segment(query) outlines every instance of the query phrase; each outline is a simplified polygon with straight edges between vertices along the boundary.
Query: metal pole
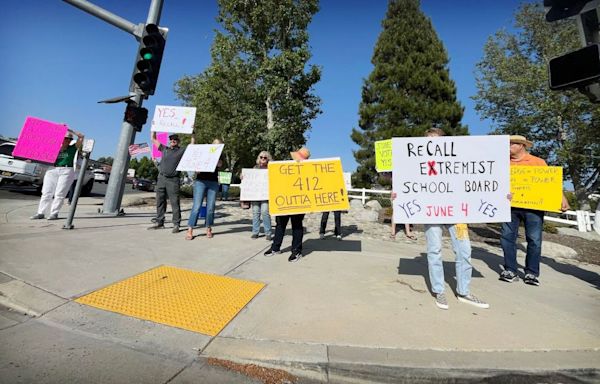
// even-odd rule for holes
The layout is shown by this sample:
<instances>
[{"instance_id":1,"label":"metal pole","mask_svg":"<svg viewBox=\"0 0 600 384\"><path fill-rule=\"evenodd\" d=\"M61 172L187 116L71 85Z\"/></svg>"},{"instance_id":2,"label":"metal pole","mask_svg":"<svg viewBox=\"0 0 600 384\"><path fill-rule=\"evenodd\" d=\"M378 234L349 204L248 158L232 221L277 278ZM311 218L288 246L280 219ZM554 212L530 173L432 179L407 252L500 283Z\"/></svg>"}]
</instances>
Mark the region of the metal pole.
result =
<instances>
[{"instance_id":1,"label":"metal pole","mask_svg":"<svg viewBox=\"0 0 600 384\"><path fill-rule=\"evenodd\" d=\"M121 213L120 208L122 200L122 196L127 169L129 168L129 146L135 139L135 130L132 125L124 121L121 128L121 134L113 163L102 210L102 213L106 214L117 215ZM136 93L132 100L138 107L142 107L143 95Z\"/></svg>"},{"instance_id":2,"label":"metal pole","mask_svg":"<svg viewBox=\"0 0 600 384\"><path fill-rule=\"evenodd\" d=\"M72 223L76 209L78 200L82 187L86 169L87 169L87 165L89 153L83 151L83 158L80 170L73 197L72 202L67 220L62 229L73 229L74 227Z\"/></svg>"}]
</instances>

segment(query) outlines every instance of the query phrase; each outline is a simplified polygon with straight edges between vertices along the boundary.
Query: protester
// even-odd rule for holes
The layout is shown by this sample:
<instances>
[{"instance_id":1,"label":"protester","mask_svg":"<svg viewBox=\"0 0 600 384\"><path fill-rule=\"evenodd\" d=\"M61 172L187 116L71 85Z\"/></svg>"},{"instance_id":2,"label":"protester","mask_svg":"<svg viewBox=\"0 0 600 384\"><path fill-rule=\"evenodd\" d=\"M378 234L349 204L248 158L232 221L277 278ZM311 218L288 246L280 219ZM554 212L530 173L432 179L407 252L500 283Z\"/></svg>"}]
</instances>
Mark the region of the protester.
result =
<instances>
[{"instance_id":1,"label":"protester","mask_svg":"<svg viewBox=\"0 0 600 384\"><path fill-rule=\"evenodd\" d=\"M31 217L33 220L46 218L45 217L49 210L48 220L57 220L59 212L75 176L73 165L77 150L80 150L82 146L84 135L79 132L68 130L64 138L58 155L53 167L47 170L44 177L42 189L42 194L36 214ZM77 136L76 142L72 145L73 134Z\"/></svg>"},{"instance_id":2,"label":"protester","mask_svg":"<svg viewBox=\"0 0 600 384\"><path fill-rule=\"evenodd\" d=\"M229 183L221 183L220 181L219 185L219 189L221 193L220 201L228 201L228 197L229 187L230 187ZM229 168L227 168L223 171L228 173L230 172Z\"/></svg>"},{"instance_id":3,"label":"protester","mask_svg":"<svg viewBox=\"0 0 600 384\"><path fill-rule=\"evenodd\" d=\"M457 286L457 297L459 301L474 305L480 308L489 308L489 304L484 302L469 292L472 275L471 252L471 246L469 238L468 228L466 224L425 224L425 234L427 245L427 252L428 268L432 292L435 294L435 302L438 307L442 309L449 309L448 302L444 292L445 286L443 264L441 253L442 247L442 234L443 228L446 228L450 234L455 256L455 266ZM428 137L437 137L444 136L444 131L438 128L432 128L427 130L425 135Z\"/></svg>"},{"instance_id":4,"label":"protester","mask_svg":"<svg viewBox=\"0 0 600 384\"><path fill-rule=\"evenodd\" d=\"M338 240L342 240L341 229L341 211L333 211L334 215L334 235ZM329 212L323 212L322 214L320 226L320 239L324 239L325 232L328 219L329 215Z\"/></svg>"},{"instance_id":5,"label":"protester","mask_svg":"<svg viewBox=\"0 0 600 384\"><path fill-rule=\"evenodd\" d=\"M287 224L290 220L292 224L292 241L291 254L288 259L289 262L295 262L299 260L303 257L302 252L302 248L303 234L304 230L303 225L304 214L296 214L292 215L276 216L276 227L275 234L272 245L264 254L266 256L270 256L282 253L280 251ZM299 162L306 160L310 157L310 152L306 147L302 147L298 151L290 153L292 159Z\"/></svg>"},{"instance_id":6,"label":"protester","mask_svg":"<svg viewBox=\"0 0 600 384\"><path fill-rule=\"evenodd\" d=\"M500 275L500 280L507 282L518 281L516 253L517 249L516 241L520 223L523 222L525 229L525 234L527 245L524 273L524 282L530 285L539 286L540 262L541 257L544 211L511 207L511 222L502 223L501 244L504 255L504 270ZM510 166L548 166L544 160L528 153L527 149L532 147L533 143L520 135L512 135L510 139ZM569 203L563 193L561 211L569 210Z\"/></svg>"},{"instance_id":7,"label":"protester","mask_svg":"<svg viewBox=\"0 0 600 384\"><path fill-rule=\"evenodd\" d=\"M269 203L268 199L263 201L251 201L252 213L252 233L251 238L256 240L259 236L261 215L266 240L269 241L272 239L271 230L271 217L269 213ZM269 161L271 161L272 157L270 153L266 151L259 152L254 169L267 169Z\"/></svg>"},{"instance_id":8,"label":"protester","mask_svg":"<svg viewBox=\"0 0 600 384\"><path fill-rule=\"evenodd\" d=\"M194 240L193 229L197 224L198 219L204 198L206 197L206 213L205 217L206 237L211 239L213 236L212 227L214 223L214 216L216 203L216 199L219 187L218 178L218 171L222 164L222 160L219 160L217 166L213 172L197 172L193 187L193 206L188 221L188 228L185 239L188 240ZM220 139L215 139L211 144L224 144Z\"/></svg>"},{"instance_id":9,"label":"protester","mask_svg":"<svg viewBox=\"0 0 600 384\"><path fill-rule=\"evenodd\" d=\"M164 228L164 224L167 198L169 199L172 209L172 218L173 226L172 233L178 233L181 219L180 200L179 194L180 188L180 173L176 169L185 151L185 148L180 147L180 137L176 134L169 135L169 147L164 146L157 138L154 130L151 137L153 143L161 153L161 160L159 164L159 173L156 188L156 203L157 215L155 224L147 229L151 230Z\"/></svg>"},{"instance_id":10,"label":"protester","mask_svg":"<svg viewBox=\"0 0 600 384\"><path fill-rule=\"evenodd\" d=\"M408 239L413 240L417 240L417 237L412 230L412 226L409 224L404 224L404 229L405 235ZM397 231L397 226L398 224L392 222L390 238L395 240Z\"/></svg>"}]
</instances>

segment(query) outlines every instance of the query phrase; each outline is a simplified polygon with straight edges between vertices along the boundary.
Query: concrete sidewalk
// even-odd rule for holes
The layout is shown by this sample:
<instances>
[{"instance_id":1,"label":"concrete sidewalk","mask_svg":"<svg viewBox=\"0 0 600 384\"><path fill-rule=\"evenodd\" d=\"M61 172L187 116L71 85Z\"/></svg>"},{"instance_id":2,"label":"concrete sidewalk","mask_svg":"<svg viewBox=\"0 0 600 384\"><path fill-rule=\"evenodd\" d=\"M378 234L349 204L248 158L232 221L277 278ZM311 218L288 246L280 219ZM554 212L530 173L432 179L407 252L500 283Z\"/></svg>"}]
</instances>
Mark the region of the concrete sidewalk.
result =
<instances>
[{"instance_id":1,"label":"concrete sidewalk","mask_svg":"<svg viewBox=\"0 0 600 384\"><path fill-rule=\"evenodd\" d=\"M491 309L479 309L454 299L454 256L447 242L444 251L449 311L438 310L429 291L424 239L414 243L383 241L358 228L340 242L332 239L318 240L318 233L310 229L304 238L304 258L295 264L287 262L288 252L270 257L262 256L269 243L262 239L250 240L251 214L230 203L219 203L213 240L202 235L185 242L183 233L173 234L168 230L147 231L155 207L125 207L125 217L99 216L102 200L84 197L80 202L72 231L61 229L65 221L28 220L37 204L0 200L0 273L0 304L35 317L25 322L2 317L0 339L24 348L35 348L18 336L24 333L64 332L122 346L140 353L137 368L131 368L132 374L146 367L148 355L183 363L186 368L155 377L147 370L138 382L166 382L192 366L198 355L281 368L318 381L341 382L459 379L478 380L520 372L526 377L567 378L567 382L600 382L600 267L567 260L543 258L540 287L498 281L502 250L484 243L474 243L472 292L491 304ZM163 264L192 270L267 283L266 287L214 338L208 336L111 313L75 303L73 299ZM31 368L0 365L0 376L13 378ZM28 360L5 346L0 351L0 361ZM289 250L292 236L285 236L283 250Z\"/></svg>"}]
</instances>

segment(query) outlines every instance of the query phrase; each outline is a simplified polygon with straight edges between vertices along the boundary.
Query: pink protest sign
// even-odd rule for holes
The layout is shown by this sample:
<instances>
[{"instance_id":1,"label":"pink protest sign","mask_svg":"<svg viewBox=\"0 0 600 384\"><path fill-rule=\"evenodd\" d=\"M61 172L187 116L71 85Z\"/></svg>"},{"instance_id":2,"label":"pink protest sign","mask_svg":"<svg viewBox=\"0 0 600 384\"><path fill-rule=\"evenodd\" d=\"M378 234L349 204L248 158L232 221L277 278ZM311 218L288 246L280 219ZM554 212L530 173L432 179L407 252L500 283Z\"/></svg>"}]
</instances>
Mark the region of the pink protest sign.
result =
<instances>
[{"instance_id":1,"label":"pink protest sign","mask_svg":"<svg viewBox=\"0 0 600 384\"><path fill-rule=\"evenodd\" d=\"M54 163L60 150L63 140L68 129L66 125L55 123L32 117L27 117L24 125L21 131L13 153L14 156L35 160L48 163Z\"/></svg>"},{"instance_id":2,"label":"pink protest sign","mask_svg":"<svg viewBox=\"0 0 600 384\"><path fill-rule=\"evenodd\" d=\"M168 145L168 139L169 133L167 132L157 132L156 136L158 141L164 145ZM152 158L155 159L161 158L162 155L157 146L153 144L152 147Z\"/></svg>"}]
</instances>

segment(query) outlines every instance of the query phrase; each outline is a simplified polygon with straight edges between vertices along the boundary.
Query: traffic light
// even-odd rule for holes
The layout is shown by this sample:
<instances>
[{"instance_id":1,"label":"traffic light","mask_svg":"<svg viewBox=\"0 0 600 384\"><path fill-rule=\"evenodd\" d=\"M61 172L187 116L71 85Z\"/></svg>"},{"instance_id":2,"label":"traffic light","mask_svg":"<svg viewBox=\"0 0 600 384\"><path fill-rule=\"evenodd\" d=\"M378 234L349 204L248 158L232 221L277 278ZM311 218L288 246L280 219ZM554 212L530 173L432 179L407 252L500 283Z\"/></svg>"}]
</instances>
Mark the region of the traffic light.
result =
<instances>
[{"instance_id":1,"label":"traffic light","mask_svg":"<svg viewBox=\"0 0 600 384\"><path fill-rule=\"evenodd\" d=\"M600 53L599 44L593 44L580 49L555 58L551 59L548 66L549 72L549 85L551 90L558 90L585 86L600 79Z\"/></svg>"},{"instance_id":2,"label":"traffic light","mask_svg":"<svg viewBox=\"0 0 600 384\"><path fill-rule=\"evenodd\" d=\"M600 14L599 6L600 0L543 0L546 8L546 21L553 22L568 18L574 18L578 26L580 37L584 47L549 60L548 66L549 88L553 90L559 90L576 88L593 102L600 102L600 40L599 36Z\"/></svg>"},{"instance_id":3,"label":"traffic light","mask_svg":"<svg viewBox=\"0 0 600 384\"><path fill-rule=\"evenodd\" d=\"M593 0L544 0L544 6L547 10L546 15L546 22L552 22L571 17L579 14L588 2Z\"/></svg>"},{"instance_id":4,"label":"traffic light","mask_svg":"<svg viewBox=\"0 0 600 384\"><path fill-rule=\"evenodd\" d=\"M142 126L147 122L148 112L146 108L136 106L130 103L127 106L125 111L124 120L125 121L133 126L137 132L142 131Z\"/></svg>"},{"instance_id":5,"label":"traffic light","mask_svg":"<svg viewBox=\"0 0 600 384\"><path fill-rule=\"evenodd\" d=\"M133 82L136 88L142 92L146 96L154 94L158 79L163 53L165 46L165 39L161 33L157 25L153 24L147 24L144 29L139 48L136 64L134 69Z\"/></svg>"}]
</instances>

